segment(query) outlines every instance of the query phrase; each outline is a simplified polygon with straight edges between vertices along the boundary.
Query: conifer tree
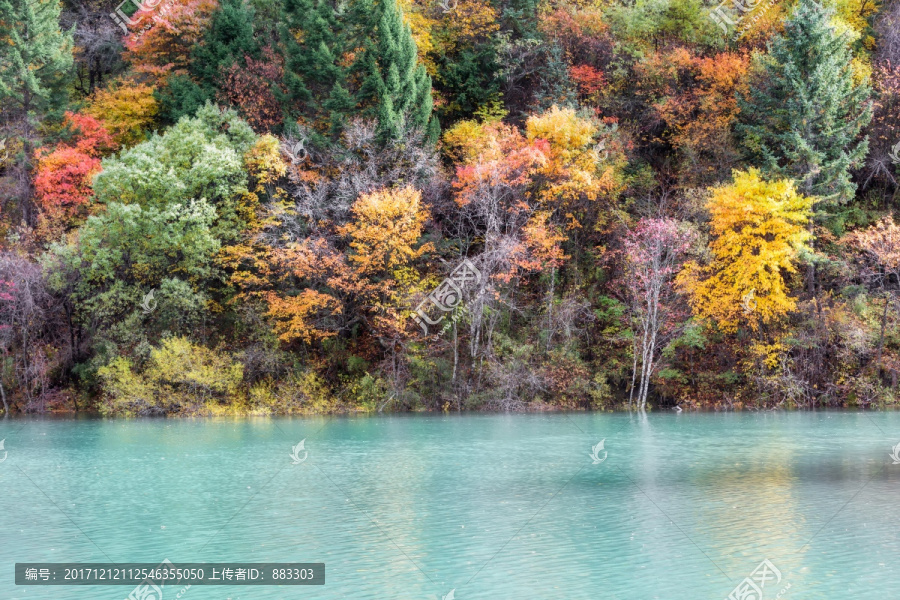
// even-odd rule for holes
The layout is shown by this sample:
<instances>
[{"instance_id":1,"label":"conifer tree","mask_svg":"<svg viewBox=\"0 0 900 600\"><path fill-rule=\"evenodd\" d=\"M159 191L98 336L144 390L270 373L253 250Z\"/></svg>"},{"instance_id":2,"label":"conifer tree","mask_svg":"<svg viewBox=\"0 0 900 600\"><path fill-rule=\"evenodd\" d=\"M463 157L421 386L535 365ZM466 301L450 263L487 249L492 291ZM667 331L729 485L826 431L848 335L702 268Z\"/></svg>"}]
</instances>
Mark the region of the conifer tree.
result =
<instances>
[{"instance_id":1,"label":"conifer tree","mask_svg":"<svg viewBox=\"0 0 900 600\"><path fill-rule=\"evenodd\" d=\"M817 197L819 216L833 214L835 206L853 199L856 185L850 179L849 169L864 160L868 147L868 139L858 140L860 131L871 119L868 85L855 83L851 65L852 56L848 31L840 34L831 23L832 11L811 0L801 0L793 14L785 21L784 32L775 37L762 64L762 76L751 88L748 97L738 97L742 122L738 128L743 135L745 146L773 177L794 179L802 195Z\"/></svg>"},{"instance_id":2,"label":"conifer tree","mask_svg":"<svg viewBox=\"0 0 900 600\"><path fill-rule=\"evenodd\" d=\"M254 37L254 12L252 7L246 5L244 0L221 0L219 8L214 15L209 29L204 36L203 42L194 50L192 57L191 72L201 85L209 90L213 90L221 83L219 77L221 72L236 61L243 65L245 56L249 56L255 59L259 58L260 48Z\"/></svg>"},{"instance_id":3,"label":"conifer tree","mask_svg":"<svg viewBox=\"0 0 900 600\"><path fill-rule=\"evenodd\" d=\"M340 18L328 0L286 0L284 8L284 22L280 32L285 55L285 68L284 83L288 93L282 99L287 106L287 116L291 121L299 116L307 117L311 122L327 122L331 133L336 135L341 129L347 114L356 106L347 85L347 68L339 64L345 51L345 42L350 24L347 19Z\"/></svg>"},{"instance_id":4,"label":"conifer tree","mask_svg":"<svg viewBox=\"0 0 900 600\"><path fill-rule=\"evenodd\" d=\"M432 115L431 79L424 66L418 62L416 45L409 25L404 22L403 15L395 0L383 0L378 8L379 14L374 41L367 44L364 59L365 80L360 92L360 100L373 107L378 124L378 138L382 143L397 138L405 129L416 129L425 131L429 139L435 140L438 134L437 121Z\"/></svg>"},{"instance_id":5,"label":"conifer tree","mask_svg":"<svg viewBox=\"0 0 900 600\"><path fill-rule=\"evenodd\" d=\"M34 121L38 111L48 108L52 104L61 76L68 72L73 63L73 32L62 32L59 25L60 3L56 0L0 0L0 103L11 116L11 125L16 129L23 142L26 170L33 154ZM25 206L26 219L32 218Z\"/></svg>"}]
</instances>

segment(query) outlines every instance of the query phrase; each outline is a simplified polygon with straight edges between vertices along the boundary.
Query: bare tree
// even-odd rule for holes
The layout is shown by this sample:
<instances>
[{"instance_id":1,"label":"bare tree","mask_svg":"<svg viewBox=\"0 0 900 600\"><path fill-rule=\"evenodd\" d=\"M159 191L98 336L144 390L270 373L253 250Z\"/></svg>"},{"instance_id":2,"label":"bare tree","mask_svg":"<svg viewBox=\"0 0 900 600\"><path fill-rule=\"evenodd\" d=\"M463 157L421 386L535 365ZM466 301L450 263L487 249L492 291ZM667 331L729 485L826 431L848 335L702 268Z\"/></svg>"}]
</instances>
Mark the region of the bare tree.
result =
<instances>
[{"instance_id":1,"label":"bare tree","mask_svg":"<svg viewBox=\"0 0 900 600\"><path fill-rule=\"evenodd\" d=\"M678 223L670 219L643 219L625 240L625 255L629 303L635 330L633 340L633 371L628 405L632 406L639 363L640 375L637 401L641 409L645 409L651 376L656 368L658 356L667 341L677 329L670 320L673 314L672 301L675 295L672 281L693 238L693 233L679 228Z\"/></svg>"},{"instance_id":2,"label":"bare tree","mask_svg":"<svg viewBox=\"0 0 900 600\"><path fill-rule=\"evenodd\" d=\"M0 257L0 341L0 353L2 357L0 365L0 389L5 411L9 410L6 391L6 382L12 382L12 392L25 400L25 410L43 409L45 397L50 390L50 375L63 353L55 351L63 337L58 333L63 330L58 321L60 316L59 303L47 290L41 266L9 252L1 252Z\"/></svg>"}]
</instances>

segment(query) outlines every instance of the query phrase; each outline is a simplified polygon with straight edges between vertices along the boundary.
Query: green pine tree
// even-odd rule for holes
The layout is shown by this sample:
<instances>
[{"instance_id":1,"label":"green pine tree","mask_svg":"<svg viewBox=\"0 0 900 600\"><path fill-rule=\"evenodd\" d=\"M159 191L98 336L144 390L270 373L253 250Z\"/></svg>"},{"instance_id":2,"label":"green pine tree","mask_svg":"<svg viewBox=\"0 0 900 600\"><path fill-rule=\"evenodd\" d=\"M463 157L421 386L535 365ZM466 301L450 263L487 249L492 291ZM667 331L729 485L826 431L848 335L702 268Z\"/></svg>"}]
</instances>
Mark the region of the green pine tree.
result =
<instances>
[{"instance_id":1,"label":"green pine tree","mask_svg":"<svg viewBox=\"0 0 900 600\"><path fill-rule=\"evenodd\" d=\"M33 154L36 121L41 112L52 108L61 87L62 77L71 69L73 62L72 50L73 40L72 32L62 32L59 25L60 9L59 0L0 0L0 103L11 118L9 124L23 140L25 168L29 168L30 159ZM26 219L30 220L30 212L27 204L24 208Z\"/></svg>"},{"instance_id":2,"label":"green pine tree","mask_svg":"<svg viewBox=\"0 0 900 600\"><path fill-rule=\"evenodd\" d=\"M258 60L260 53L260 48L254 36L254 10L242 0L222 0L218 9L214 14L210 27L205 34L202 43L195 48L192 54L191 71L195 79L203 87L209 90L214 90L220 81L220 73L236 62L243 66L245 55Z\"/></svg>"},{"instance_id":3,"label":"green pine tree","mask_svg":"<svg viewBox=\"0 0 900 600\"><path fill-rule=\"evenodd\" d=\"M299 117L304 117L314 123L326 123L329 133L336 135L340 132L347 116L356 106L347 86L348 69L339 64L347 46L349 24L327 0L285 0L283 22L280 33L285 56L285 68L284 83L288 93L281 96L286 108L287 120L292 121Z\"/></svg>"},{"instance_id":4,"label":"green pine tree","mask_svg":"<svg viewBox=\"0 0 900 600\"><path fill-rule=\"evenodd\" d=\"M774 38L762 63L762 76L750 89L749 97L738 97L742 122L738 127L746 147L752 156L774 176L793 178L804 195L817 197L818 216L833 216L836 205L847 202L855 196L855 185L851 180L849 170L863 160L868 150L868 139L859 140L860 131L871 119L868 85L855 83L851 66L852 54L848 34L839 33L831 23L832 11L824 8L813 0L801 0L794 12L784 25L784 32Z\"/></svg>"},{"instance_id":5,"label":"green pine tree","mask_svg":"<svg viewBox=\"0 0 900 600\"><path fill-rule=\"evenodd\" d=\"M418 63L417 50L409 25L404 22L402 13L395 0L385 0L380 3L374 41L367 44L363 60L364 81L359 96L364 105L372 106L378 125L378 137L382 144L398 137L405 131L411 129L424 131L431 140L436 140L438 132L437 122L432 114L431 79L423 65Z\"/></svg>"}]
</instances>

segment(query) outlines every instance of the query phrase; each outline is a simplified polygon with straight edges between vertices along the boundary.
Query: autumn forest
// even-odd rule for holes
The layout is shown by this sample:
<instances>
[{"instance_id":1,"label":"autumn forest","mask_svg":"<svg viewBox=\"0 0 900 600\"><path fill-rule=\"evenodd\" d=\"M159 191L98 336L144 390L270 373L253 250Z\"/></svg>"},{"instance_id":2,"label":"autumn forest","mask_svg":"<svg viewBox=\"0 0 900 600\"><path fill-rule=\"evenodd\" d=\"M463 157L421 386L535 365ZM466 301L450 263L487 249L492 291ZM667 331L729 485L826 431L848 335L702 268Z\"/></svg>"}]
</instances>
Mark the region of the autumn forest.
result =
<instances>
[{"instance_id":1,"label":"autumn forest","mask_svg":"<svg viewBox=\"0 0 900 600\"><path fill-rule=\"evenodd\" d=\"M734 0L716 5L693 0L125 0L0 0L0 392L2 413L84 411L123 416L316 413L348 411L614 409L626 407L733 410L891 405L900 403L900 200L900 0Z\"/></svg>"}]
</instances>

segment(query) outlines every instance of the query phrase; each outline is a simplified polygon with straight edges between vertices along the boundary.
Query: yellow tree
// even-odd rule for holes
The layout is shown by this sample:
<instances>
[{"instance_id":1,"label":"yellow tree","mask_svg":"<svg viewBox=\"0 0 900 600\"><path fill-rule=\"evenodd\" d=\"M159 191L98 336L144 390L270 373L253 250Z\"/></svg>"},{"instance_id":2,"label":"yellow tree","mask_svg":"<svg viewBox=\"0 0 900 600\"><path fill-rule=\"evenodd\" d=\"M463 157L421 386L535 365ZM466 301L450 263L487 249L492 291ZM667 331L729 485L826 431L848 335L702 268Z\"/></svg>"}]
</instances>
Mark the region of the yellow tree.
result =
<instances>
[{"instance_id":1,"label":"yellow tree","mask_svg":"<svg viewBox=\"0 0 900 600\"><path fill-rule=\"evenodd\" d=\"M755 331L762 325L773 323L795 308L797 302L789 294L788 276L796 272L796 263L801 252L807 251L811 235L807 228L814 199L799 195L790 180L764 181L755 168L746 172L734 171L733 183L714 188L708 205L711 215L711 228L714 239L710 245L712 260L708 266L702 267L693 262L686 264L678 279L679 285L688 292L694 314L716 323L723 332L733 333L743 324Z\"/></svg>"},{"instance_id":2,"label":"yellow tree","mask_svg":"<svg viewBox=\"0 0 900 600\"><path fill-rule=\"evenodd\" d=\"M154 90L152 86L124 82L106 89L95 92L84 112L102 121L118 144L129 147L144 140L147 132L151 130L154 119L158 111L158 106L153 94Z\"/></svg>"},{"instance_id":3,"label":"yellow tree","mask_svg":"<svg viewBox=\"0 0 900 600\"><path fill-rule=\"evenodd\" d=\"M526 137L529 142L542 144L542 149L547 159L535 173L536 199L546 207L557 211L569 229L579 229L597 217L600 200L610 197L619 189L620 183L614 166L601 157L597 144L599 129L592 121L578 116L573 109L553 107L542 114L529 117L526 124Z\"/></svg>"}]
</instances>

